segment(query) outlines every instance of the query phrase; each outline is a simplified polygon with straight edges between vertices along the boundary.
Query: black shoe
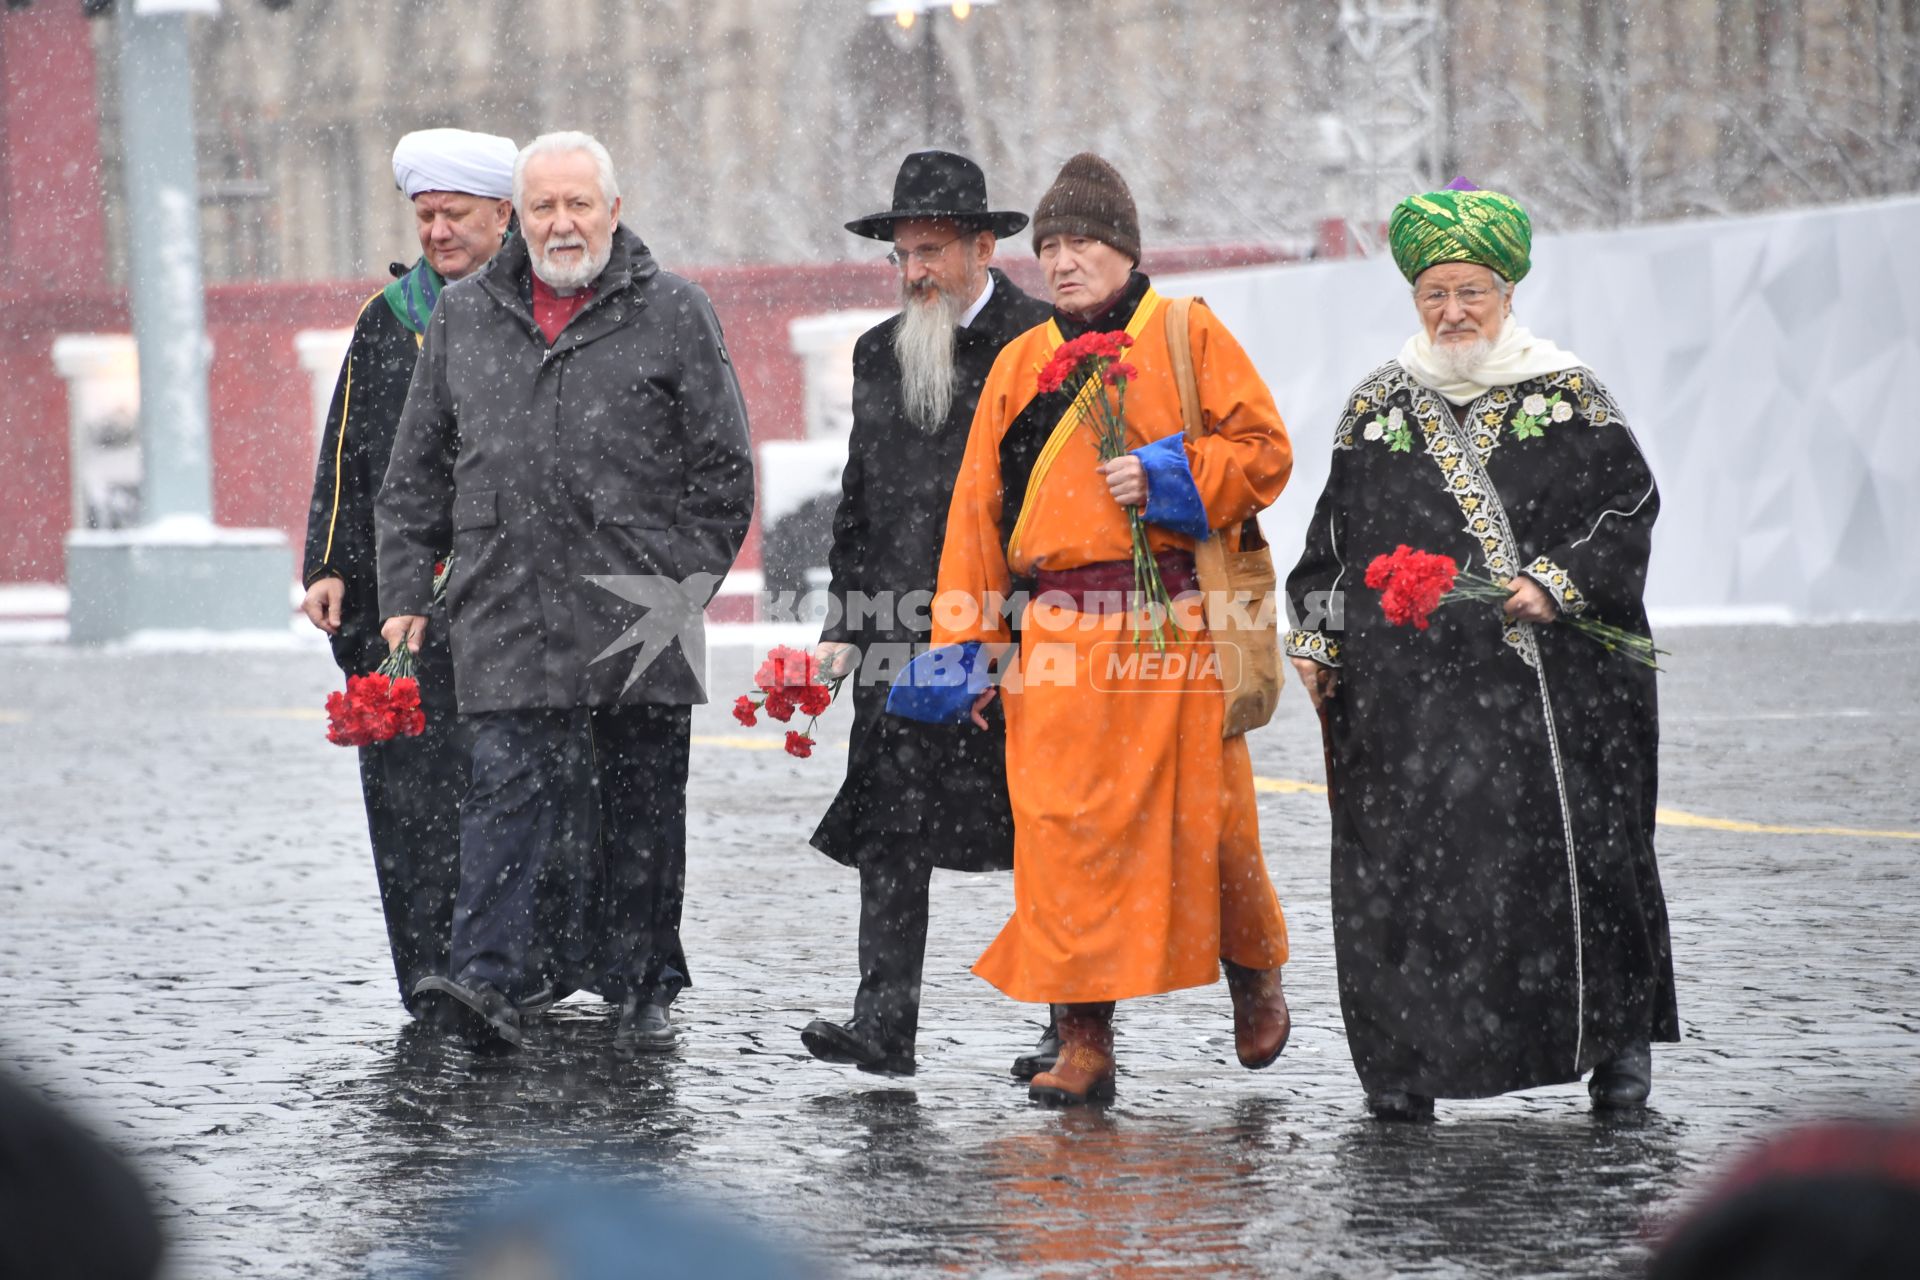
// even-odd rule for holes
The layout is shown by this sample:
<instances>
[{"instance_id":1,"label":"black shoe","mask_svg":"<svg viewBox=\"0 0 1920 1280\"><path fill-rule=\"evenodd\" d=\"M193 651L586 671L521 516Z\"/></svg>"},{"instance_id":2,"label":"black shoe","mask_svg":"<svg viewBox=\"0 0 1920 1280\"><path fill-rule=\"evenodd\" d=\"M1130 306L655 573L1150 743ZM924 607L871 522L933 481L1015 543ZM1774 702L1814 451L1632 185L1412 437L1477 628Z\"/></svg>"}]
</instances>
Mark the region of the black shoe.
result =
<instances>
[{"instance_id":1,"label":"black shoe","mask_svg":"<svg viewBox=\"0 0 1920 1280\"><path fill-rule=\"evenodd\" d=\"M629 996L622 1001L618 1025L615 1034L615 1044L620 1047L645 1052L664 1052L672 1050L677 1045L677 1032L671 1021L667 1003L635 996Z\"/></svg>"},{"instance_id":2,"label":"black shoe","mask_svg":"<svg viewBox=\"0 0 1920 1280\"><path fill-rule=\"evenodd\" d=\"M476 1047L496 1047L502 1044L516 1048L523 1044L518 1007L505 994L489 984L464 985L446 977L430 976L417 982L413 993L422 1021L465 1039Z\"/></svg>"},{"instance_id":3,"label":"black shoe","mask_svg":"<svg viewBox=\"0 0 1920 1280\"><path fill-rule=\"evenodd\" d=\"M913 1051L891 1052L867 1037L857 1023L841 1025L820 1018L809 1023L801 1032L802 1043L815 1057L831 1063L850 1064L870 1073L890 1075L914 1075L917 1068Z\"/></svg>"},{"instance_id":4,"label":"black shoe","mask_svg":"<svg viewBox=\"0 0 1920 1280\"><path fill-rule=\"evenodd\" d=\"M1038 1075L1052 1070L1057 1063L1060 1047L1057 1019L1052 1016L1051 1007L1049 1020L1034 1050L1015 1059L1012 1068L1013 1078L1020 1080L1030 1080Z\"/></svg>"},{"instance_id":5,"label":"black shoe","mask_svg":"<svg viewBox=\"0 0 1920 1280\"><path fill-rule=\"evenodd\" d=\"M1434 1117L1434 1101L1432 1097L1400 1090L1388 1090L1366 1094L1366 1106L1374 1118L1385 1121L1419 1123L1432 1121Z\"/></svg>"},{"instance_id":6,"label":"black shoe","mask_svg":"<svg viewBox=\"0 0 1920 1280\"><path fill-rule=\"evenodd\" d=\"M1641 1042L1597 1066L1589 1079L1589 1095L1596 1110L1631 1110L1643 1107L1651 1089L1651 1051L1648 1042Z\"/></svg>"}]
</instances>

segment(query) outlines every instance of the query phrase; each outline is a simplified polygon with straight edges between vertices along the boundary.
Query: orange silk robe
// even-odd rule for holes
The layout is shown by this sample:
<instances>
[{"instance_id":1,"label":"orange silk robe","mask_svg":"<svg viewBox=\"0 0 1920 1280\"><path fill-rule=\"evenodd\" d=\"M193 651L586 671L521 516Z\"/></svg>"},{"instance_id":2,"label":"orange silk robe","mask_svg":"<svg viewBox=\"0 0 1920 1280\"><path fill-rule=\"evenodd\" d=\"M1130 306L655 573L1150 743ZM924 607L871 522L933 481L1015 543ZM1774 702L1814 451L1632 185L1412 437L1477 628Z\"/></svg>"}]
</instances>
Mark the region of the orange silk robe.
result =
<instances>
[{"instance_id":1,"label":"orange silk robe","mask_svg":"<svg viewBox=\"0 0 1920 1280\"><path fill-rule=\"evenodd\" d=\"M1221 739L1223 699L1204 630L1183 637L1184 675L1133 639L1130 614L1083 615L1073 609L1035 603L1023 614L1018 670L1005 684L1008 783L1015 824L1015 914L973 969L1015 1000L1097 1003L1212 983L1224 958L1256 970L1276 968L1288 958L1285 922L1261 852L1250 761L1244 738ZM1008 552L1002 541L1000 450L1004 433L1037 392L1036 375L1062 339L1050 321L1004 347L983 390L953 495L940 567L932 644L1008 641L1006 620L970 603L1007 594L1012 575L1130 559L1129 523L1099 475L1095 437L1085 424L1054 430L1029 483L1027 505ZM1291 447L1271 395L1237 342L1203 303L1190 310L1190 333L1202 408L1215 431L1185 445L1186 457L1212 528L1234 527L1275 500L1291 471ZM1150 290L1134 313L1129 361L1138 369L1125 400L1130 449L1184 429L1165 335L1164 300ZM1192 548L1191 538L1149 525L1154 549Z\"/></svg>"}]
</instances>

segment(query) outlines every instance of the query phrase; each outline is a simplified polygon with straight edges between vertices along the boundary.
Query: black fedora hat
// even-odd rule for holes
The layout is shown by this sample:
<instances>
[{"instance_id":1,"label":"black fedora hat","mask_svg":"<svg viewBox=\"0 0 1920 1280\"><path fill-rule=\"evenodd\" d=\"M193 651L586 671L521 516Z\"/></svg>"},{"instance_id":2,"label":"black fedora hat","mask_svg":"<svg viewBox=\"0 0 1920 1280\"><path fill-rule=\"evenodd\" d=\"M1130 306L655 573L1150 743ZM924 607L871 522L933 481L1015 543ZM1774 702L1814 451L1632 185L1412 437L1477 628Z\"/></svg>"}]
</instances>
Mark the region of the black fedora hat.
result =
<instances>
[{"instance_id":1,"label":"black fedora hat","mask_svg":"<svg viewBox=\"0 0 1920 1280\"><path fill-rule=\"evenodd\" d=\"M897 219L950 219L989 230L1002 239L1016 234L1028 224L1028 215L1013 211L993 211L988 208L984 175L979 166L962 155L938 150L927 150L909 154L901 165L894 187L893 208L844 224L851 233L878 240L892 240Z\"/></svg>"}]
</instances>

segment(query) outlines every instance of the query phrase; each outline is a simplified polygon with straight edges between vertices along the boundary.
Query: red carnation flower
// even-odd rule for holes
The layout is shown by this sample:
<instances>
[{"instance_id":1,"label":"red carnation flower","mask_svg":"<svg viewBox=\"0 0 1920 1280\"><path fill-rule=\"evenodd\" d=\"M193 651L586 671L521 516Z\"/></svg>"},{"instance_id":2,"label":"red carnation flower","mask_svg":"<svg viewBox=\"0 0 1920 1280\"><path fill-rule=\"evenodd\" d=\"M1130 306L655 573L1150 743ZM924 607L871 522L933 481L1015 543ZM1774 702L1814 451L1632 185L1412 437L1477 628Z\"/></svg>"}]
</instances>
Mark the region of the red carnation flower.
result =
<instances>
[{"instance_id":1,"label":"red carnation flower","mask_svg":"<svg viewBox=\"0 0 1920 1280\"><path fill-rule=\"evenodd\" d=\"M735 718L741 725L750 727L757 724L756 705L750 697L742 695L735 702L732 710Z\"/></svg>"},{"instance_id":2,"label":"red carnation flower","mask_svg":"<svg viewBox=\"0 0 1920 1280\"><path fill-rule=\"evenodd\" d=\"M376 673L348 676L346 691L328 694L325 705L328 718L327 736L329 741L344 746L368 746L400 736L417 736L424 732L426 721L417 680L407 672L411 671L411 655L398 649Z\"/></svg>"},{"instance_id":3,"label":"red carnation flower","mask_svg":"<svg viewBox=\"0 0 1920 1280\"><path fill-rule=\"evenodd\" d=\"M1391 625L1412 625L1418 629L1429 629L1429 616L1453 587L1458 573L1457 563L1449 556L1424 552L1401 545L1390 555L1377 556L1369 565L1365 579L1367 587L1382 591L1381 609Z\"/></svg>"},{"instance_id":4,"label":"red carnation flower","mask_svg":"<svg viewBox=\"0 0 1920 1280\"><path fill-rule=\"evenodd\" d=\"M1057 391L1076 367L1076 361L1061 358L1065 351L1064 347L1040 372L1037 379L1037 386L1040 393L1049 394Z\"/></svg>"},{"instance_id":5,"label":"red carnation flower","mask_svg":"<svg viewBox=\"0 0 1920 1280\"><path fill-rule=\"evenodd\" d=\"M351 736L348 693L335 691L326 697L325 708L328 717L327 738L329 742L344 746L358 745Z\"/></svg>"},{"instance_id":6,"label":"red carnation flower","mask_svg":"<svg viewBox=\"0 0 1920 1280\"><path fill-rule=\"evenodd\" d=\"M1120 361L1111 364L1107 367L1102 376L1107 385L1117 385L1137 376L1137 368L1129 362Z\"/></svg>"},{"instance_id":7,"label":"red carnation flower","mask_svg":"<svg viewBox=\"0 0 1920 1280\"><path fill-rule=\"evenodd\" d=\"M417 736L424 732L425 718L421 704L418 683L414 677L401 677L390 682L387 697L387 705L396 735Z\"/></svg>"},{"instance_id":8,"label":"red carnation flower","mask_svg":"<svg viewBox=\"0 0 1920 1280\"><path fill-rule=\"evenodd\" d=\"M1093 372L1101 372L1107 383L1112 386L1117 379L1106 375L1102 367L1107 362L1115 361L1134 340L1123 331L1089 332L1062 344L1038 374L1037 389L1044 394L1056 391L1081 374L1090 362L1094 367ZM1131 376L1131 368L1119 378Z\"/></svg>"},{"instance_id":9,"label":"red carnation flower","mask_svg":"<svg viewBox=\"0 0 1920 1280\"><path fill-rule=\"evenodd\" d=\"M799 758L806 758L810 757L814 745L814 740L806 735L796 731L789 730L786 735L785 749L787 753Z\"/></svg>"},{"instance_id":10,"label":"red carnation flower","mask_svg":"<svg viewBox=\"0 0 1920 1280\"><path fill-rule=\"evenodd\" d=\"M832 701L832 691L827 686L815 683L807 686L801 690L797 703L799 710L810 717L817 717L826 712Z\"/></svg>"},{"instance_id":11,"label":"red carnation flower","mask_svg":"<svg viewBox=\"0 0 1920 1280\"><path fill-rule=\"evenodd\" d=\"M767 715L774 720L784 723L790 721L796 706L794 699L785 688L775 688L767 693L763 706Z\"/></svg>"},{"instance_id":12,"label":"red carnation flower","mask_svg":"<svg viewBox=\"0 0 1920 1280\"><path fill-rule=\"evenodd\" d=\"M818 667L811 655L802 650L788 646L775 646L756 673L755 682L758 687L769 694L782 690L788 690L813 682Z\"/></svg>"}]
</instances>

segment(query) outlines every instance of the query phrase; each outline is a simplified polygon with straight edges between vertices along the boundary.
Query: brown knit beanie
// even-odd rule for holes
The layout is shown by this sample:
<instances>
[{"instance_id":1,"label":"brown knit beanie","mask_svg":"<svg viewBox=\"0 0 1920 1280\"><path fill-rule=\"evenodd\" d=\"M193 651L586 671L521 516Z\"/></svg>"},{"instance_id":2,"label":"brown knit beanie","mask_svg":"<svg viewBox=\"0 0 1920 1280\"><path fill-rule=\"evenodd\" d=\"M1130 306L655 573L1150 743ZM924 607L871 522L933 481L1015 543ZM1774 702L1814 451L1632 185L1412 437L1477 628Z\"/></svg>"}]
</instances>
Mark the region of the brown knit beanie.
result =
<instances>
[{"instance_id":1,"label":"brown knit beanie","mask_svg":"<svg viewBox=\"0 0 1920 1280\"><path fill-rule=\"evenodd\" d=\"M1053 235L1087 236L1105 243L1131 258L1136 267L1141 260L1141 239L1137 209L1126 182L1114 167L1094 153L1082 152L1068 160L1036 208L1032 221L1032 244L1037 255L1043 238Z\"/></svg>"}]
</instances>

